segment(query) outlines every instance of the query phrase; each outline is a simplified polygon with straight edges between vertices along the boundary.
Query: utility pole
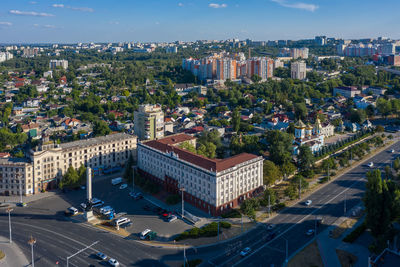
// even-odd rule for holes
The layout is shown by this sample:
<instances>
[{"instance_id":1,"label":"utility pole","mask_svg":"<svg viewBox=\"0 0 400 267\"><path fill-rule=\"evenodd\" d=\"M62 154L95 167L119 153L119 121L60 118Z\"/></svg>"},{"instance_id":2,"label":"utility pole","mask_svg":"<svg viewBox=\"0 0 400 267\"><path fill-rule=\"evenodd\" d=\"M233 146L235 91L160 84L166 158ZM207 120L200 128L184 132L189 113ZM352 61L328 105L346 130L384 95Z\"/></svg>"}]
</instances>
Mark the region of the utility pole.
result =
<instances>
[{"instance_id":1,"label":"utility pole","mask_svg":"<svg viewBox=\"0 0 400 267\"><path fill-rule=\"evenodd\" d=\"M328 161L328 180L330 180L330 165Z\"/></svg>"},{"instance_id":2,"label":"utility pole","mask_svg":"<svg viewBox=\"0 0 400 267\"><path fill-rule=\"evenodd\" d=\"M35 242L36 244L36 239L31 236L32 237L28 240L28 244L31 245L31 258L32 256L31 262L31 266L34 267L34 256L33 249Z\"/></svg>"},{"instance_id":3,"label":"utility pole","mask_svg":"<svg viewBox=\"0 0 400 267\"><path fill-rule=\"evenodd\" d=\"M185 189L186 188L182 187L180 189L182 196L182 218L184 218L184 195Z\"/></svg>"},{"instance_id":4,"label":"utility pole","mask_svg":"<svg viewBox=\"0 0 400 267\"><path fill-rule=\"evenodd\" d=\"M133 191L131 192L135 192L135 180L134 182L135 176L135 169L133 165L132 167L132 189Z\"/></svg>"},{"instance_id":5,"label":"utility pole","mask_svg":"<svg viewBox=\"0 0 400 267\"><path fill-rule=\"evenodd\" d=\"M184 243L184 251L183 260L184 262L183 266L186 267L186 249L185 251L186 246Z\"/></svg>"},{"instance_id":6,"label":"utility pole","mask_svg":"<svg viewBox=\"0 0 400 267\"><path fill-rule=\"evenodd\" d=\"M243 234L243 214L241 214L241 231Z\"/></svg>"},{"instance_id":7,"label":"utility pole","mask_svg":"<svg viewBox=\"0 0 400 267\"><path fill-rule=\"evenodd\" d=\"M220 225L219 227L220 224L220 220L218 218L218 232L217 230L218 238L218 242L219 240L219 229Z\"/></svg>"},{"instance_id":8,"label":"utility pole","mask_svg":"<svg viewBox=\"0 0 400 267\"><path fill-rule=\"evenodd\" d=\"M269 218L271 216L271 212L270 197L270 193L268 196L268 210Z\"/></svg>"},{"instance_id":9,"label":"utility pole","mask_svg":"<svg viewBox=\"0 0 400 267\"><path fill-rule=\"evenodd\" d=\"M299 199L301 199L301 177L299 177Z\"/></svg>"},{"instance_id":10,"label":"utility pole","mask_svg":"<svg viewBox=\"0 0 400 267\"><path fill-rule=\"evenodd\" d=\"M20 203L22 204L23 203L22 194L22 182L21 175L18 174L19 182L19 187L20 191L19 189L20 193Z\"/></svg>"},{"instance_id":11,"label":"utility pole","mask_svg":"<svg viewBox=\"0 0 400 267\"><path fill-rule=\"evenodd\" d=\"M10 214L12 210L13 212L13 209L11 208L7 208L6 211L8 213L9 221L9 242L12 243L12 234L11 223L11 219Z\"/></svg>"},{"instance_id":12,"label":"utility pole","mask_svg":"<svg viewBox=\"0 0 400 267\"><path fill-rule=\"evenodd\" d=\"M69 259L88 249L98 243L100 241L97 241L91 244L92 245L87 246L84 248L80 250L74 254L72 255L67 257L66 259L67 267L69 267Z\"/></svg>"},{"instance_id":13,"label":"utility pole","mask_svg":"<svg viewBox=\"0 0 400 267\"><path fill-rule=\"evenodd\" d=\"M345 192L344 195L344 214L346 214L346 197L347 197Z\"/></svg>"},{"instance_id":14,"label":"utility pole","mask_svg":"<svg viewBox=\"0 0 400 267\"><path fill-rule=\"evenodd\" d=\"M314 237L316 237L317 233L317 217L315 214L315 226Z\"/></svg>"},{"instance_id":15,"label":"utility pole","mask_svg":"<svg viewBox=\"0 0 400 267\"><path fill-rule=\"evenodd\" d=\"M287 267L288 265L288 240L286 238L282 237L285 241L285 253L286 251L285 256L285 262L284 266Z\"/></svg>"}]
</instances>

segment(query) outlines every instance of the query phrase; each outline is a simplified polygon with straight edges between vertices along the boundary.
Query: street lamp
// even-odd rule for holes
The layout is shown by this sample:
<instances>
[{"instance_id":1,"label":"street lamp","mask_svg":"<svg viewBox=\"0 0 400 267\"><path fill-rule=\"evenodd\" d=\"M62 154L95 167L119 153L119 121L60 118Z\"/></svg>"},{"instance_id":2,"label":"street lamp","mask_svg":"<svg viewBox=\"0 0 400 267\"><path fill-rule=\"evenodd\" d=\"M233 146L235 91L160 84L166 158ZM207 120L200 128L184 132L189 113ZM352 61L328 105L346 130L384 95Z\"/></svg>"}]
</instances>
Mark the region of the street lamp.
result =
<instances>
[{"instance_id":1,"label":"street lamp","mask_svg":"<svg viewBox=\"0 0 400 267\"><path fill-rule=\"evenodd\" d=\"M133 191L132 192L136 191L135 190L135 180L134 182L135 176L135 166L132 166L132 189Z\"/></svg>"},{"instance_id":2,"label":"street lamp","mask_svg":"<svg viewBox=\"0 0 400 267\"><path fill-rule=\"evenodd\" d=\"M182 218L184 218L184 196L185 188L183 187L182 186L179 190L181 191L182 197Z\"/></svg>"},{"instance_id":3,"label":"street lamp","mask_svg":"<svg viewBox=\"0 0 400 267\"><path fill-rule=\"evenodd\" d=\"M31 266L34 267L34 256L33 249L35 242L36 244L36 239L31 236L32 237L28 240L28 244L32 245L31 246L31 251L32 261Z\"/></svg>"},{"instance_id":4,"label":"street lamp","mask_svg":"<svg viewBox=\"0 0 400 267\"><path fill-rule=\"evenodd\" d=\"M11 223L11 219L10 214L12 210L13 212L13 209L11 208L7 208L6 211L8 213L9 221L9 242L12 243L12 234Z\"/></svg>"},{"instance_id":5,"label":"street lamp","mask_svg":"<svg viewBox=\"0 0 400 267\"><path fill-rule=\"evenodd\" d=\"M285 241L285 252L286 250L285 257L285 265L283 266L287 267L288 265L288 240L286 238L282 237Z\"/></svg>"}]
</instances>

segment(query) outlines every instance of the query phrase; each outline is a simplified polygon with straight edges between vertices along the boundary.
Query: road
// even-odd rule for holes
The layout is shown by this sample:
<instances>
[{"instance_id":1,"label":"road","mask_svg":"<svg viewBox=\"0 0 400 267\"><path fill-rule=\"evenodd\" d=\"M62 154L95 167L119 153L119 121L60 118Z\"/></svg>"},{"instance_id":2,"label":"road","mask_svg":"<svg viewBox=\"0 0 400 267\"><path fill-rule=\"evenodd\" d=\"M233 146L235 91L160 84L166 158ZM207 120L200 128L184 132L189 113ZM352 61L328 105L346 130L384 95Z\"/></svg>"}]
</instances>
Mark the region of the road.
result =
<instances>
[{"instance_id":1,"label":"road","mask_svg":"<svg viewBox=\"0 0 400 267\"><path fill-rule=\"evenodd\" d=\"M337 178L336 180L310 195L307 199L312 200L312 204L307 206L302 202L284 210L278 215L269 221L277 227L274 230L277 234L273 240L267 241L267 230L265 230L252 239L242 240L242 245L251 247L253 253L245 258L241 258L238 253L230 256L224 254L210 260L212 264L220 266L281 266L285 262L286 248L286 239L288 242L288 255L290 256L314 237L305 235L307 230L317 228L317 233L325 229L345 213L345 205L347 211L359 204L364 193L366 180L365 173L371 169L366 164L362 164ZM396 142L392 146L371 158L368 162L374 162L374 167L382 169L395 158L395 155L387 151L395 148L397 156L400 149L400 143ZM316 228L315 223L317 217L323 217L323 224Z\"/></svg>"},{"instance_id":2,"label":"road","mask_svg":"<svg viewBox=\"0 0 400 267\"><path fill-rule=\"evenodd\" d=\"M96 252L100 251L119 260L122 266L156 266L177 265L182 263L182 251L175 248L158 248L145 246L130 238L124 238L81 223L77 223L65 218L58 206L68 206L68 199L60 197L49 200L44 199L33 203L25 208L16 208L12 213L12 219L13 239L21 248L28 258L30 258L30 248L27 241L32 234L37 240L35 247L35 266L58 266L66 266L66 257L95 242L100 241L95 246L70 260L70 266L102 266L106 264L92 257ZM314 229L315 221L315 216L322 216L324 220L323 225L319 227L318 232L323 230L344 214L344 203L346 198L347 211L358 204L363 194L365 179L365 174L369 169L366 165L360 165L314 193L307 198L313 201L312 205L306 206L301 203L284 210L269 222L275 224L276 237L268 242L268 232L263 224L242 236L230 241L206 247L186 250L186 254L189 259L202 258L207 265L216 266L281 266L285 259L285 239L288 240L288 254L292 254L314 237L304 235L308 229ZM368 161L373 161L376 167L382 168L394 158L394 154L388 153L390 149L400 150L400 143L398 142ZM8 218L3 209L0 213L0 234L8 238ZM239 257L239 251L248 246L252 248L252 254L244 258Z\"/></svg>"}]
</instances>

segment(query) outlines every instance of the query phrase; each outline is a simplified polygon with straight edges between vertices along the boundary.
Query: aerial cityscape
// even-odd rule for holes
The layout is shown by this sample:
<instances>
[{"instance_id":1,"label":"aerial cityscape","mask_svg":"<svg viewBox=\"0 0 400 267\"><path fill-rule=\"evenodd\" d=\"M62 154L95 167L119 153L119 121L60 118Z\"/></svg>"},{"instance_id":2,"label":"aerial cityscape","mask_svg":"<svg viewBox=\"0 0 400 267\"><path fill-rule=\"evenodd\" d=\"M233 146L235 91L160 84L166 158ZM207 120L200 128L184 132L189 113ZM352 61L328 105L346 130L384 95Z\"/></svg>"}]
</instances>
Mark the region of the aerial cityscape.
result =
<instances>
[{"instance_id":1,"label":"aerial cityscape","mask_svg":"<svg viewBox=\"0 0 400 267\"><path fill-rule=\"evenodd\" d=\"M3 0L0 15L0 266L137 266L206 267L210 266L301 267L399 267L400 261L400 41L398 14L400 2L390 0L378 5L373 1L262 0L208 1L103 1Z\"/></svg>"}]
</instances>

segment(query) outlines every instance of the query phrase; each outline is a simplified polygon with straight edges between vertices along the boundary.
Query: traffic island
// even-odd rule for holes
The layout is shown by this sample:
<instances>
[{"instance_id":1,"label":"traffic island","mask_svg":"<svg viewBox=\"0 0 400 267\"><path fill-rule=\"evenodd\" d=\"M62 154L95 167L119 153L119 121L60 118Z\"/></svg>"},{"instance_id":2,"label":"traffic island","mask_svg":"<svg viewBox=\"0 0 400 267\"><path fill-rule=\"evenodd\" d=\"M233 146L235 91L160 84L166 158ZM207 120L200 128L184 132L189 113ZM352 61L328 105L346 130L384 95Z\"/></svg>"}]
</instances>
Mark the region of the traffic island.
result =
<instances>
[{"instance_id":1,"label":"traffic island","mask_svg":"<svg viewBox=\"0 0 400 267\"><path fill-rule=\"evenodd\" d=\"M357 261L358 260L357 256L354 255L346 251L342 250L336 249L336 253L340 262L342 267L349 267L354 266L354 265Z\"/></svg>"},{"instance_id":2,"label":"traffic island","mask_svg":"<svg viewBox=\"0 0 400 267\"><path fill-rule=\"evenodd\" d=\"M0 251L0 261L1 261L5 258L5 254L1 249Z\"/></svg>"}]
</instances>

